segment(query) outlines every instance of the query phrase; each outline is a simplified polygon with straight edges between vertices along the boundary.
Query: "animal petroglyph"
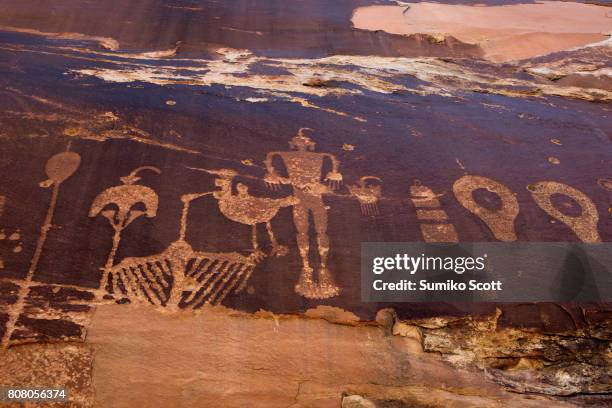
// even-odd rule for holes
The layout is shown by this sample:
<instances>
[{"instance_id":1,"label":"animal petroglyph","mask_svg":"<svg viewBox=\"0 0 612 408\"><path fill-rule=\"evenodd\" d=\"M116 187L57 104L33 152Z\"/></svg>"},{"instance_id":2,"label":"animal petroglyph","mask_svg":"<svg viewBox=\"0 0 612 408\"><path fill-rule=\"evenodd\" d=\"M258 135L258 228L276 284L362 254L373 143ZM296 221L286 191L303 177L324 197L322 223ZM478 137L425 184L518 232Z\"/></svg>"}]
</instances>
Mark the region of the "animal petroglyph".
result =
<instances>
[{"instance_id":1,"label":"animal petroglyph","mask_svg":"<svg viewBox=\"0 0 612 408\"><path fill-rule=\"evenodd\" d=\"M412 202L416 209L417 217L421 223L420 226L422 236L425 242L432 242L449 243L458 242L458 236L454 225L448 222L448 217L446 211L442 208L439 199L443 194L435 194L429 187L423 186L419 180L415 180L410 189L410 197Z\"/></svg>"},{"instance_id":2,"label":"animal petroglyph","mask_svg":"<svg viewBox=\"0 0 612 408\"><path fill-rule=\"evenodd\" d=\"M517 239L514 226L514 222L519 212L519 204L513 192L501 183L486 177L478 176L466 175L454 182L453 189L454 195L461 204L471 212L483 220L498 240L503 241L516 241ZM483 206L476 202L474 198L474 192L479 189L484 189L498 196L501 200L501 208L497 209L490 209Z\"/></svg>"},{"instance_id":3,"label":"animal petroglyph","mask_svg":"<svg viewBox=\"0 0 612 408\"><path fill-rule=\"evenodd\" d=\"M210 192L182 195L181 199L183 203L178 240L170 244L167 249L159 254L145 257L129 257L109 269L111 293L125 297L134 302L146 301L158 306L166 306L172 309L186 308L195 309L207 304L220 304L228 294L242 292L256 264L255 257L246 257L236 252L226 253L215 253L195 251L185 239L188 222L189 206L194 199L214 194Z\"/></svg>"},{"instance_id":4,"label":"animal petroglyph","mask_svg":"<svg viewBox=\"0 0 612 408\"><path fill-rule=\"evenodd\" d=\"M20 286L18 293L17 301L9 308L8 317L2 342L2 348L6 349L8 347L18 319L22 312L25 305L25 301L29 293L31 284L44 248L48 233L52 226L53 219L60 189L60 185L74 174L80 166L81 158L79 154L69 151L53 155L46 163L45 169L48 179L40 183L40 186L46 188L52 187L51 196L46 215L40 230L40 234L36 246L29 268L23 281L19 282Z\"/></svg>"},{"instance_id":5,"label":"animal petroglyph","mask_svg":"<svg viewBox=\"0 0 612 408\"><path fill-rule=\"evenodd\" d=\"M272 255L283 256L287 254L288 250L286 246L279 245L274 235L270 221L275 217L280 208L294 205L299 202L294 196L278 199L252 196L249 192L247 186L241 183L236 184L238 194L232 194L232 184L233 178L238 174L234 170L226 169L222 169L217 171L212 170L207 171L216 176L215 185L221 189L212 194L218 201L219 209L224 216L233 221L252 226L252 237L253 253L257 256L263 256L263 252L259 248L257 237L257 224L264 223L272 246Z\"/></svg>"},{"instance_id":6,"label":"animal petroglyph","mask_svg":"<svg viewBox=\"0 0 612 408\"><path fill-rule=\"evenodd\" d=\"M293 217L297 232L297 243L303 266L299 280L295 287L297 293L308 298L320 299L332 297L339 294L340 288L335 284L332 274L328 269L327 262L330 245L327 233L328 219L327 209L321 196L340 187L343 177L338 171L339 162L332 154L314 152L315 144L304 132L309 129L301 128L296 136L292 138L289 144L293 151L271 152L267 155L265 162L268 174L264 178L269 187L276 188L282 184L288 184L292 186L294 196L298 201L293 207ZM318 282L315 282L309 260L310 250L310 236L309 217L311 213L313 217L320 261L318 272ZM279 175L274 167L273 161L275 157L280 157L286 168L289 177L283 177ZM333 168L325 177L326 184L321 183L321 176L325 159L330 159Z\"/></svg>"},{"instance_id":7,"label":"animal petroglyph","mask_svg":"<svg viewBox=\"0 0 612 408\"><path fill-rule=\"evenodd\" d=\"M107 292L108 270L113 266L115 256L121 240L121 232L136 219L144 215L149 218L156 217L158 205L158 197L155 191L149 187L135 184L140 180L138 173L143 170L149 170L161 174L159 168L148 166L137 168L127 176L121 178L122 185L111 187L101 193L94 199L88 217L95 217L100 214L108 220L114 231L111 249L104 267L99 287L99 296L101 297ZM144 211L135 209L135 205L141 202L144 206Z\"/></svg>"},{"instance_id":8,"label":"animal petroglyph","mask_svg":"<svg viewBox=\"0 0 612 408\"><path fill-rule=\"evenodd\" d=\"M382 193L382 188L380 184L368 184L368 181L374 181L383 182L379 177L371 176L365 176L360 178L359 183L348 186L350 194L359 201L362 215L371 216L375 216L380 214L378 206L378 201L380 200Z\"/></svg>"},{"instance_id":9,"label":"animal petroglyph","mask_svg":"<svg viewBox=\"0 0 612 408\"><path fill-rule=\"evenodd\" d=\"M597 226L599 219L599 215L596 207L589 197L580 191L572 187L559 182L547 181L542 181L528 187L536 203L546 212L551 216L561 221L570 227L581 241L589 243L596 243L601 242L601 238L597 230ZM582 210L581 215L575 216L565 214L554 205L552 201L552 196L558 194L567 196L576 201Z\"/></svg>"}]
</instances>

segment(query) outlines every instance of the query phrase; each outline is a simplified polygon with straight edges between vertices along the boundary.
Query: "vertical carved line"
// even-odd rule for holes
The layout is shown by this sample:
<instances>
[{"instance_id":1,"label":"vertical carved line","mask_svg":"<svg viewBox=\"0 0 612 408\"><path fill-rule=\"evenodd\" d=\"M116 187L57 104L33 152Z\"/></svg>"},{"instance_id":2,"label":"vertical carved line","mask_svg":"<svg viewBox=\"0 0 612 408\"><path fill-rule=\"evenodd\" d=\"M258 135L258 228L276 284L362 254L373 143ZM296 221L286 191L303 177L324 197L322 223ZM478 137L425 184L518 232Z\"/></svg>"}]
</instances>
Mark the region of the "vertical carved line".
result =
<instances>
[{"instance_id":1,"label":"vertical carved line","mask_svg":"<svg viewBox=\"0 0 612 408\"><path fill-rule=\"evenodd\" d=\"M34 254L32 258L30 266L23 283L22 283L18 292L18 299L9 310L9 318L5 327L5 332L2 339L2 349L7 349L18 319L22 312L25 305L25 300L29 294L30 286L33 276L37 268L48 233L51 227L59 193L60 183L54 183L49 206L41 230Z\"/></svg>"}]
</instances>

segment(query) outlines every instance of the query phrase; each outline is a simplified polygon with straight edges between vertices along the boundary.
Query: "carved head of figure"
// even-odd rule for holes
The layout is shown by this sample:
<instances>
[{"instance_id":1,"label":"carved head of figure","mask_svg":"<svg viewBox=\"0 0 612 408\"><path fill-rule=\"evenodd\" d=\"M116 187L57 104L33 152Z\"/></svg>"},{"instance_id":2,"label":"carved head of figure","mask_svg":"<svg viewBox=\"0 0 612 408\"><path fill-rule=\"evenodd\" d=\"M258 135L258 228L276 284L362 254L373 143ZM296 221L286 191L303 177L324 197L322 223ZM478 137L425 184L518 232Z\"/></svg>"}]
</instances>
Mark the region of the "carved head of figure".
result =
<instances>
[{"instance_id":1,"label":"carved head of figure","mask_svg":"<svg viewBox=\"0 0 612 408\"><path fill-rule=\"evenodd\" d=\"M307 150L314 151L316 143L312 141L312 139L305 135L303 131L309 130L313 130L309 128L300 128L297 135L293 137L289 143L290 148L300 151L305 151Z\"/></svg>"},{"instance_id":2,"label":"carved head of figure","mask_svg":"<svg viewBox=\"0 0 612 408\"><path fill-rule=\"evenodd\" d=\"M236 171L229 169L221 169L219 170L206 170L207 172L216 176L214 183L220 190L215 191L213 195L216 199L221 198L226 194L231 194L231 189L233 178L238 174Z\"/></svg>"},{"instance_id":3,"label":"carved head of figure","mask_svg":"<svg viewBox=\"0 0 612 408\"><path fill-rule=\"evenodd\" d=\"M242 183L237 183L236 188L239 196L248 196L248 192L249 190L248 186Z\"/></svg>"}]
</instances>

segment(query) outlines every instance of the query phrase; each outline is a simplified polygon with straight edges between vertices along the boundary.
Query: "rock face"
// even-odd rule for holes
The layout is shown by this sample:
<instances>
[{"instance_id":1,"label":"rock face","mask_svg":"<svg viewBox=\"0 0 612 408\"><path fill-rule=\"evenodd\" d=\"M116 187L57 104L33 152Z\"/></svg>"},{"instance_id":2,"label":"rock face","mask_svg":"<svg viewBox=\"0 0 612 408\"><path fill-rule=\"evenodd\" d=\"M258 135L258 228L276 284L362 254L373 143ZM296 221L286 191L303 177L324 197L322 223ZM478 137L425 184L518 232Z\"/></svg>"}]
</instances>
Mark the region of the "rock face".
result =
<instances>
[{"instance_id":1,"label":"rock face","mask_svg":"<svg viewBox=\"0 0 612 408\"><path fill-rule=\"evenodd\" d=\"M547 403L562 407L577 406L574 398L551 400L549 395L600 393L606 389L609 375L602 360L606 352L589 345L581 351L569 351L582 340L564 337L529 334L516 329L494 330L495 319L480 322L431 320L416 322L396 322L392 334L379 325L363 322L349 324L267 313L246 314L217 307L206 307L200 312L177 315L158 312L147 307L108 305L98 307L88 330L87 345L19 346L9 349L6 369L20 373L16 384L35 384L49 375L49 366L53 371L54 384L66 384L75 391L73 398L86 406L115 407L150 406L179 407L219 406L306 407L361 407L384 406L496 406L537 407ZM544 367L562 360L567 363L563 369ZM423 325L438 325L434 330Z\"/></svg>"},{"instance_id":2,"label":"rock face","mask_svg":"<svg viewBox=\"0 0 612 408\"><path fill-rule=\"evenodd\" d=\"M484 50L484 58L497 62L504 62L530 58L575 48L606 40L608 35L612 34L607 14L609 10L604 6L570 2L541 1L536 3L492 4L487 7L475 7L468 5L446 4L423 2L391 6L382 5L363 7L356 10L351 20L357 28L373 30L381 29L390 33L406 35L420 33L439 35L449 34L463 42L477 45Z\"/></svg>"},{"instance_id":3,"label":"rock face","mask_svg":"<svg viewBox=\"0 0 612 408\"><path fill-rule=\"evenodd\" d=\"M609 243L612 239L612 218L610 42L606 40L580 48L503 64L486 61L484 48L435 31L402 35L354 28L350 19L357 7L396 5L365 0L261 1L111 1L88 3L74 0L0 1L0 297L0 386L68 387L71 401L57 406L298 407L606 406L611 403L611 294L601 293L601 303L413 303L379 304L360 301L360 242L464 242L505 241ZM523 2L499 0L484 2L501 6Z\"/></svg>"}]
</instances>

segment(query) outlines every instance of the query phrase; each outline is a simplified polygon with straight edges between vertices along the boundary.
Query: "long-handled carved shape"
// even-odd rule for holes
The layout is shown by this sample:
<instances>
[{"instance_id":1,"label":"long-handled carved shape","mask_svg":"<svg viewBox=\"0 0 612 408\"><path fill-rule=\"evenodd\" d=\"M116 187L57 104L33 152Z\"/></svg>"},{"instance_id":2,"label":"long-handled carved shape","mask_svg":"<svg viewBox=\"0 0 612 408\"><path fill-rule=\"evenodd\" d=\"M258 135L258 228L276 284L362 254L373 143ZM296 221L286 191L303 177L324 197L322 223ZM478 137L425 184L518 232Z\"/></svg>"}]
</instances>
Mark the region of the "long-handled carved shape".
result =
<instances>
[{"instance_id":1,"label":"long-handled carved shape","mask_svg":"<svg viewBox=\"0 0 612 408\"><path fill-rule=\"evenodd\" d=\"M52 226L53 218L59 194L60 185L74 174L80 165L81 157L76 153L67 151L53 156L47 161L45 169L48 179L40 184L44 188L53 186L49 205L45 218L41 228L34 254L31 260L29 269L24 280L21 284L18 294L17 301L11 306L2 341L2 348L7 349L19 317L22 313L32 280L38 266L47 237L48 233Z\"/></svg>"},{"instance_id":2,"label":"long-handled carved shape","mask_svg":"<svg viewBox=\"0 0 612 408\"><path fill-rule=\"evenodd\" d=\"M582 192L570 186L561 183L550 181L543 181L535 184L528 188L531 193L533 198L540 207L551 216L561 221L570 227L581 241L588 243L597 243L601 242L601 238L597 230L597 226L599 219L599 215L595 204ZM551 198L555 194L559 194L568 196L575 200L580 206L582 210L581 215L576 217L564 214L553 205Z\"/></svg>"},{"instance_id":3,"label":"long-handled carved shape","mask_svg":"<svg viewBox=\"0 0 612 408\"><path fill-rule=\"evenodd\" d=\"M497 239L501 241L516 241L517 239L514 226L514 222L519 212L519 204L512 191L502 184L487 177L467 175L457 180L453 186L453 191L456 198L464 207L484 221ZM502 201L502 207L497 210L490 210L476 203L473 196L473 192L481 187L499 196Z\"/></svg>"}]
</instances>

